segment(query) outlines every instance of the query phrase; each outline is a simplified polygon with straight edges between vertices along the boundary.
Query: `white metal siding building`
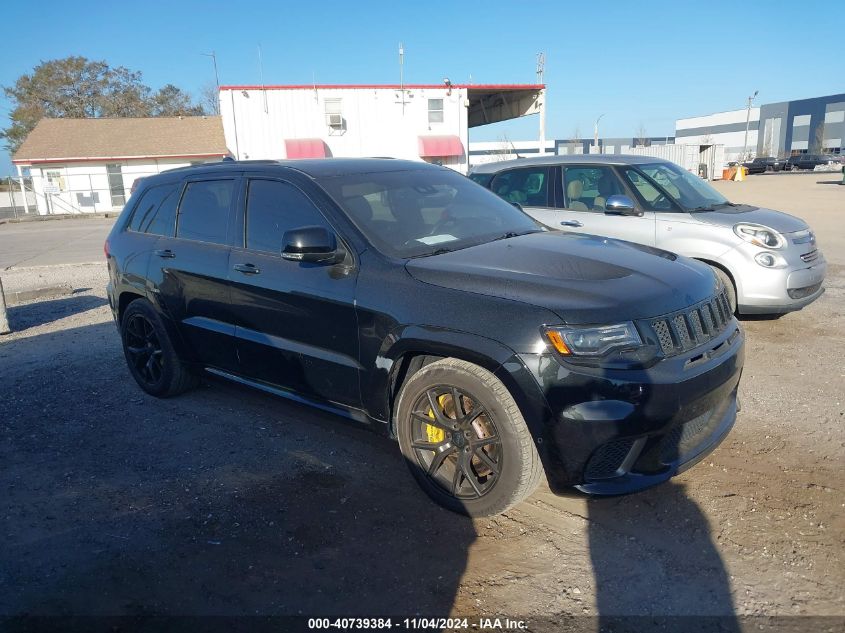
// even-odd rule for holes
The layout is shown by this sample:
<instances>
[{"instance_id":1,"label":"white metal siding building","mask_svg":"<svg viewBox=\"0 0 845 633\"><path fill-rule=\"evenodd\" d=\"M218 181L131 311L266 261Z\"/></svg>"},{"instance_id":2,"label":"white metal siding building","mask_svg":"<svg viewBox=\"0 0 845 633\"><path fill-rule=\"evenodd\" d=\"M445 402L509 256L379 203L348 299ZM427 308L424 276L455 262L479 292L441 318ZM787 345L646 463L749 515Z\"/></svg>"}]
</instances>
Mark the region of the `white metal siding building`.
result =
<instances>
[{"instance_id":1,"label":"white metal siding building","mask_svg":"<svg viewBox=\"0 0 845 633\"><path fill-rule=\"evenodd\" d=\"M724 160L729 162L743 160L743 153L745 145L746 118L748 114L748 109L742 109L676 120L675 135L677 144L706 146L713 145L724 145ZM747 150L750 155L756 154L758 143L758 128L760 116L760 107L751 107L748 125L748 131Z\"/></svg>"},{"instance_id":2,"label":"white metal siding building","mask_svg":"<svg viewBox=\"0 0 845 633\"><path fill-rule=\"evenodd\" d=\"M270 159L338 157L388 157L435 162L465 173L468 169L469 128L540 112L545 92L543 85L443 85L352 85L222 86L219 93L221 114L227 144L237 159Z\"/></svg>"}]
</instances>

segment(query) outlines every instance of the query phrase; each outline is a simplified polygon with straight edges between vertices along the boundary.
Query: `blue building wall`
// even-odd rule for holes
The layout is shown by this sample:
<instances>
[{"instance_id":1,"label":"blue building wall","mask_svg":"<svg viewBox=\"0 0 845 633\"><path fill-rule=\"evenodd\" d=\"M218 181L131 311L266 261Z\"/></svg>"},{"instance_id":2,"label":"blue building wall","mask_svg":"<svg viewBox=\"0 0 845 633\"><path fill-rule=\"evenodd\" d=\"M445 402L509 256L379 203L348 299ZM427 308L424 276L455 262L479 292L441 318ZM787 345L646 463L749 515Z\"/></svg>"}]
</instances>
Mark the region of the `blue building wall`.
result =
<instances>
[{"instance_id":1,"label":"blue building wall","mask_svg":"<svg viewBox=\"0 0 845 633\"><path fill-rule=\"evenodd\" d=\"M814 98L761 105L758 133L757 155L787 156L794 153L820 153L824 152L845 153L845 93Z\"/></svg>"}]
</instances>

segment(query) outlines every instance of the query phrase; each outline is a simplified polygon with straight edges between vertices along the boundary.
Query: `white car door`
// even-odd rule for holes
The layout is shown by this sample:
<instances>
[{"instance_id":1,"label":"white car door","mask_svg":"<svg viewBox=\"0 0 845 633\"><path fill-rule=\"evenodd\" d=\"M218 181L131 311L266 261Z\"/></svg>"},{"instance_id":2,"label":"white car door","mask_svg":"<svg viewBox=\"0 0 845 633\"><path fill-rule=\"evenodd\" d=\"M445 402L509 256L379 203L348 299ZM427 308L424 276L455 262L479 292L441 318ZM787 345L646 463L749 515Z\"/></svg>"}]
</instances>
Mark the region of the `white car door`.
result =
<instances>
[{"instance_id":1,"label":"white car door","mask_svg":"<svg viewBox=\"0 0 845 633\"><path fill-rule=\"evenodd\" d=\"M562 188L564 195L564 210L558 212L560 229L587 233L635 242L651 246L655 245L655 215L653 211L645 210L635 201L635 214L623 214L607 209L607 200L612 196L629 195L613 167L605 165L566 165L561 168Z\"/></svg>"}]
</instances>

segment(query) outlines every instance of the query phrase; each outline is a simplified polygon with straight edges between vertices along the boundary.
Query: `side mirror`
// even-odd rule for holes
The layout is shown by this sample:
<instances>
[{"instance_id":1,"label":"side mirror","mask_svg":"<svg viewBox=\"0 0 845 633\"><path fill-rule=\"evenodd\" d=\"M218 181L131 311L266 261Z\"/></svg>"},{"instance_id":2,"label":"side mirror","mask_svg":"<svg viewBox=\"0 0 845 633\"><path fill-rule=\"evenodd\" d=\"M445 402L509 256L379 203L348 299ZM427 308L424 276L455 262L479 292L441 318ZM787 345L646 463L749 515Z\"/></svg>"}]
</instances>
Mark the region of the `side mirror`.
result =
<instances>
[{"instance_id":1,"label":"side mirror","mask_svg":"<svg viewBox=\"0 0 845 633\"><path fill-rule=\"evenodd\" d=\"M287 231L283 234L282 258L287 260L314 263L335 263L341 259L344 254L343 250L338 248L336 236L323 226L307 226Z\"/></svg>"},{"instance_id":2,"label":"side mirror","mask_svg":"<svg viewBox=\"0 0 845 633\"><path fill-rule=\"evenodd\" d=\"M611 215L625 215L630 216L639 215L639 214L632 199L625 195L612 195L607 200L605 206L605 213Z\"/></svg>"}]
</instances>

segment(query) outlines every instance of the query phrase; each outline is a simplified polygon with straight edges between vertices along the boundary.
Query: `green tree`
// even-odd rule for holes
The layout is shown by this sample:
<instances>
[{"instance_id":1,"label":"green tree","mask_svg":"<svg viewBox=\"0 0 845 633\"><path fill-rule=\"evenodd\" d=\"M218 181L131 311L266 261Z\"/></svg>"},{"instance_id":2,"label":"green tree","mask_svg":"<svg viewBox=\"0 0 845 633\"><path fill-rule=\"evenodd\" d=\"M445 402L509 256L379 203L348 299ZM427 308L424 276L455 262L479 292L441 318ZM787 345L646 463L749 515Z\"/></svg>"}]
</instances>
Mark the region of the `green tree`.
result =
<instances>
[{"instance_id":1,"label":"green tree","mask_svg":"<svg viewBox=\"0 0 845 633\"><path fill-rule=\"evenodd\" d=\"M189 95L170 83L155 93L143 82L141 73L121 66L112 68L104 61L96 61L77 56L42 62L30 73L20 76L14 85L2 88L6 95L15 105L10 117L11 123L0 135L10 152L14 153L42 117L66 118L171 116L203 114L202 106L193 106Z\"/></svg>"}]
</instances>

